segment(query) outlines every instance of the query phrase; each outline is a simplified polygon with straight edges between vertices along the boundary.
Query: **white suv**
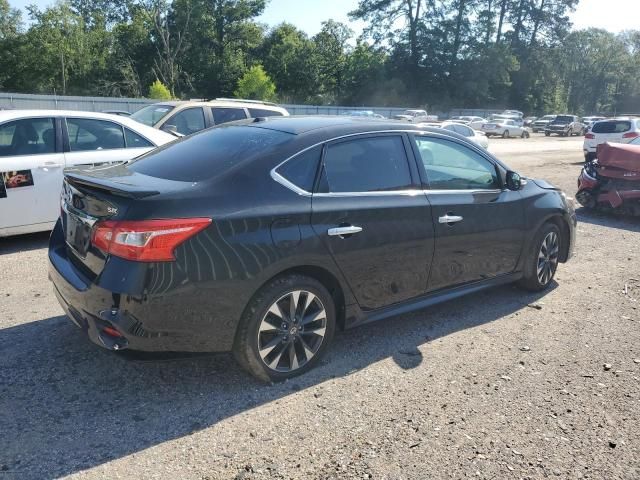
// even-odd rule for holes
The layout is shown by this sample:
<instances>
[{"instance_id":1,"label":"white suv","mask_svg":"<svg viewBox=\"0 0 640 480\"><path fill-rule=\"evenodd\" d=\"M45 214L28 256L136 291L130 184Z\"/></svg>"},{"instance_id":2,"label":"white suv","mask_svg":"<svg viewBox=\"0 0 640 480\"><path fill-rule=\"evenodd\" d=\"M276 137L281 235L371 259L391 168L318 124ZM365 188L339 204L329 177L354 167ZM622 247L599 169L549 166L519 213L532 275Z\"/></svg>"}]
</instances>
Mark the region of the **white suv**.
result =
<instances>
[{"instance_id":1,"label":"white suv","mask_svg":"<svg viewBox=\"0 0 640 480\"><path fill-rule=\"evenodd\" d=\"M595 122L584 138L583 150L586 162L596 158L597 145L607 142L620 143L629 143L636 138L640 137L640 119L636 118L618 118L614 119L609 119Z\"/></svg>"}]
</instances>

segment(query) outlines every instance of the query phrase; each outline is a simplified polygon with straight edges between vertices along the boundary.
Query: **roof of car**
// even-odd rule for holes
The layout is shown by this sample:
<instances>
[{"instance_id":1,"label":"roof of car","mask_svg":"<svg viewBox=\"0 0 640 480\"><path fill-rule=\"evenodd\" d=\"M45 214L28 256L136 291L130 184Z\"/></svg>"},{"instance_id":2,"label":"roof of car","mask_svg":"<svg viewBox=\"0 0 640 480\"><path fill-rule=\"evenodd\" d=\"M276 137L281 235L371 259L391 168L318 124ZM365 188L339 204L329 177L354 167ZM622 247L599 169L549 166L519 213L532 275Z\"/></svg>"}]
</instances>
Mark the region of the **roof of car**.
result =
<instances>
[{"instance_id":1,"label":"roof of car","mask_svg":"<svg viewBox=\"0 0 640 480\"><path fill-rule=\"evenodd\" d=\"M278 109L283 109L285 108L273 103L239 99L233 99L219 98L221 99L203 100L177 100L163 101L146 105L144 106L171 106L169 107L186 106L236 106L242 108L255 108Z\"/></svg>"},{"instance_id":2,"label":"roof of car","mask_svg":"<svg viewBox=\"0 0 640 480\"><path fill-rule=\"evenodd\" d=\"M400 121L363 117L341 116L291 116L289 117L272 117L249 120L243 123L251 126L284 132L296 135L304 134L312 131L317 132L324 130L331 130L332 135L336 130L340 130L340 134L360 133L364 131L407 130L426 130L418 125Z\"/></svg>"}]
</instances>

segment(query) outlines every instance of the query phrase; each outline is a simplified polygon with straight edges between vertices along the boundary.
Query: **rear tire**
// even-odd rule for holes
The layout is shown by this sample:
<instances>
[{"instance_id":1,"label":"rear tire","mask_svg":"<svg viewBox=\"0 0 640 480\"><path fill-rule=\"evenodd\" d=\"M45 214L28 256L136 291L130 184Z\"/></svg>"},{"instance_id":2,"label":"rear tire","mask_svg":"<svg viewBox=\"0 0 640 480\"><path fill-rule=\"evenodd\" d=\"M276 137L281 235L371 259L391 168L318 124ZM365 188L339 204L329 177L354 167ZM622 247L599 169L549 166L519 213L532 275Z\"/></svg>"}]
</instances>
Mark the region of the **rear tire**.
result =
<instances>
[{"instance_id":1,"label":"rear tire","mask_svg":"<svg viewBox=\"0 0 640 480\"><path fill-rule=\"evenodd\" d=\"M550 132L545 132L545 136L548 137L550 136Z\"/></svg>"},{"instance_id":2,"label":"rear tire","mask_svg":"<svg viewBox=\"0 0 640 480\"><path fill-rule=\"evenodd\" d=\"M238 327L233 352L236 359L243 368L260 380L278 382L297 376L314 367L328 349L335 331L336 318L334 301L325 287L314 278L294 274L276 278L261 288L248 304Z\"/></svg>"},{"instance_id":3,"label":"rear tire","mask_svg":"<svg viewBox=\"0 0 640 480\"><path fill-rule=\"evenodd\" d=\"M521 135L521 138L525 139L529 138L530 135L529 135L528 131L524 130L523 131Z\"/></svg>"},{"instance_id":4,"label":"rear tire","mask_svg":"<svg viewBox=\"0 0 640 480\"><path fill-rule=\"evenodd\" d=\"M546 223L542 227L536 234L530 250L526 255L524 269L524 275L518 284L523 288L530 291L537 292L547 289L553 281L557 268L562 239L559 227L553 223Z\"/></svg>"},{"instance_id":5,"label":"rear tire","mask_svg":"<svg viewBox=\"0 0 640 480\"><path fill-rule=\"evenodd\" d=\"M510 134L509 130L505 130L502 135L502 138L506 138L504 139L510 138Z\"/></svg>"}]
</instances>

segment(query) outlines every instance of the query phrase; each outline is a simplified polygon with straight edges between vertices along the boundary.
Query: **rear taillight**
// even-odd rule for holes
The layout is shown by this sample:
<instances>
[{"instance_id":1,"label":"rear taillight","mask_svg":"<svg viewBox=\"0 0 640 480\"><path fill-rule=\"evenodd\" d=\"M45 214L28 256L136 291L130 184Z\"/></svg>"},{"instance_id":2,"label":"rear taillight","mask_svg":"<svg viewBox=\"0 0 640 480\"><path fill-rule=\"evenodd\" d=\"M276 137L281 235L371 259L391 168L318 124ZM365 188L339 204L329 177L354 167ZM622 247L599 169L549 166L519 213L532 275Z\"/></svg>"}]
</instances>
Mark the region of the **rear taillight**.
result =
<instances>
[{"instance_id":1,"label":"rear taillight","mask_svg":"<svg viewBox=\"0 0 640 480\"><path fill-rule=\"evenodd\" d=\"M106 253L133 261L152 262L175 261L174 252L175 248L207 227L211 224L211 219L205 218L191 218L189 219L173 219L134 221L105 221L97 223L92 234L92 244Z\"/></svg>"},{"instance_id":2,"label":"rear taillight","mask_svg":"<svg viewBox=\"0 0 640 480\"><path fill-rule=\"evenodd\" d=\"M628 132L624 134L623 133L623 138L628 139L636 138L640 136L640 133L638 132Z\"/></svg>"},{"instance_id":3,"label":"rear taillight","mask_svg":"<svg viewBox=\"0 0 640 480\"><path fill-rule=\"evenodd\" d=\"M595 135L592 133L588 133L585 135L585 139L595 139Z\"/></svg>"}]
</instances>

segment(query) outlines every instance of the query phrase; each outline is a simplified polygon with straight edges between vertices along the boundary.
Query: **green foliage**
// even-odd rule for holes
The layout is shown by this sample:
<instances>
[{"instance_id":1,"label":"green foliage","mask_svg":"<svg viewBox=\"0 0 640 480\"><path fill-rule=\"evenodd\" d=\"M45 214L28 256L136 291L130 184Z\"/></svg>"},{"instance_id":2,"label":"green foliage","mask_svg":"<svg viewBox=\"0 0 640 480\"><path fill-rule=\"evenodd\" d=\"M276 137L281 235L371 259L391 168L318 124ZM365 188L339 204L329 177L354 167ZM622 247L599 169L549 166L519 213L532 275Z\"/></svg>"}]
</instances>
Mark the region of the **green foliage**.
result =
<instances>
[{"instance_id":1,"label":"green foliage","mask_svg":"<svg viewBox=\"0 0 640 480\"><path fill-rule=\"evenodd\" d=\"M270 28L256 21L265 8L266 0L66 0L44 9L27 7L28 22L5 0L0 0L0 88L7 91L124 96L143 96L152 82L161 81L172 98L233 96L272 98L274 84L281 101L299 103L427 107L440 112L453 107L484 108L516 108L535 115L563 111L574 114L640 112L640 30L615 34L595 29L571 31L569 15L580 0L359 0L350 18L365 22L364 34L356 40L347 25L329 20L313 38L289 23Z\"/></svg>"},{"instance_id":2,"label":"green foliage","mask_svg":"<svg viewBox=\"0 0 640 480\"><path fill-rule=\"evenodd\" d=\"M266 73L261 65L257 65L250 68L238 82L238 85L234 95L238 98L267 101L276 101L276 86Z\"/></svg>"},{"instance_id":3,"label":"green foliage","mask_svg":"<svg viewBox=\"0 0 640 480\"><path fill-rule=\"evenodd\" d=\"M159 80L156 80L150 85L149 89L148 98L160 100L171 100L172 96L168 88Z\"/></svg>"}]
</instances>

